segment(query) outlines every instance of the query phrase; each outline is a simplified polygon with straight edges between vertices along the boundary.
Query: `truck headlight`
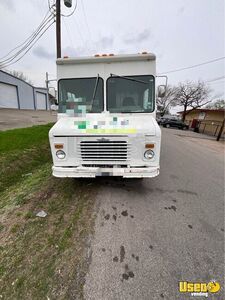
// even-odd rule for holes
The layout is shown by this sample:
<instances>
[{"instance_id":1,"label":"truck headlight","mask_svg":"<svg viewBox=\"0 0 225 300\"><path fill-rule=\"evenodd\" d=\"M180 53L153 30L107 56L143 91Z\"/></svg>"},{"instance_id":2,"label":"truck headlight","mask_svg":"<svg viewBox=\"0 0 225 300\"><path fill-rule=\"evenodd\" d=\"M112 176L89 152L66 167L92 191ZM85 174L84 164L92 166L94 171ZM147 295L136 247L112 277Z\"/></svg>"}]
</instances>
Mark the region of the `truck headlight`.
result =
<instances>
[{"instance_id":1,"label":"truck headlight","mask_svg":"<svg viewBox=\"0 0 225 300\"><path fill-rule=\"evenodd\" d=\"M152 159L153 158L155 154L153 150L147 150L146 152L145 150L144 157L147 159Z\"/></svg>"},{"instance_id":2,"label":"truck headlight","mask_svg":"<svg viewBox=\"0 0 225 300\"><path fill-rule=\"evenodd\" d=\"M66 156L65 152L62 150L58 150L56 153L57 158L62 159L64 159Z\"/></svg>"}]
</instances>

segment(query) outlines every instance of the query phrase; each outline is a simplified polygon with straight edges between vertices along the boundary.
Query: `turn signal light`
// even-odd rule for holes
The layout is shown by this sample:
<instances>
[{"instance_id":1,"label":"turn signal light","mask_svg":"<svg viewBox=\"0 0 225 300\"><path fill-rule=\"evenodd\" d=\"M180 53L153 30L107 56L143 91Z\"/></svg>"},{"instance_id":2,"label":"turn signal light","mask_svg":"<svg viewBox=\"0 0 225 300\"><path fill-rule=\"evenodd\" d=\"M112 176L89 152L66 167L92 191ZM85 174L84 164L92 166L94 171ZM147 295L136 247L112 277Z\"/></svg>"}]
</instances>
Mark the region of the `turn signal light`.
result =
<instances>
[{"instance_id":1,"label":"turn signal light","mask_svg":"<svg viewBox=\"0 0 225 300\"><path fill-rule=\"evenodd\" d=\"M63 149L64 145L62 144L54 144L55 149Z\"/></svg>"},{"instance_id":2,"label":"turn signal light","mask_svg":"<svg viewBox=\"0 0 225 300\"><path fill-rule=\"evenodd\" d=\"M153 149L154 148L154 144L151 143L152 144L148 143L150 144L146 144L145 147L145 148L149 149Z\"/></svg>"}]
</instances>

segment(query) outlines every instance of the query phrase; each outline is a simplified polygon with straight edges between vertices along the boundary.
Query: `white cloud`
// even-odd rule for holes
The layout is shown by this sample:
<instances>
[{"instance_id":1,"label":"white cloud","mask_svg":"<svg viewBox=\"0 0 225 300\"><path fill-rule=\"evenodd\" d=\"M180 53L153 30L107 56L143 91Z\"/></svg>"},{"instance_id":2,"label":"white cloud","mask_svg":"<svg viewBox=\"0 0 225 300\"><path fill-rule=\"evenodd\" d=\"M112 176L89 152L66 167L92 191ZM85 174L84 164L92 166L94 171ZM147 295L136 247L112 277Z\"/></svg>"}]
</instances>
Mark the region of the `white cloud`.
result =
<instances>
[{"instance_id":1,"label":"white cloud","mask_svg":"<svg viewBox=\"0 0 225 300\"><path fill-rule=\"evenodd\" d=\"M14 10L15 12L14 0L0 0L0 6L7 8L8 10L13 12Z\"/></svg>"},{"instance_id":2,"label":"white cloud","mask_svg":"<svg viewBox=\"0 0 225 300\"><path fill-rule=\"evenodd\" d=\"M40 58L49 59L54 59L55 55L55 53L54 52L50 52L46 50L43 46L38 46L33 49L33 54L38 57Z\"/></svg>"},{"instance_id":3,"label":"white cloud","mask_svg":"<svg viewBox=\"0 0 225 300\"><path fill-rule=\"evenodd\" d=\"M138 33L132 33L132 34L130 33L126 36L124 38L124 42L127 44L132 44L136 46L140 43L141 43L147 40L151 37L151 33L150 29L147 29L147 28L142 31Z\"/></svg>"}]
</instances>

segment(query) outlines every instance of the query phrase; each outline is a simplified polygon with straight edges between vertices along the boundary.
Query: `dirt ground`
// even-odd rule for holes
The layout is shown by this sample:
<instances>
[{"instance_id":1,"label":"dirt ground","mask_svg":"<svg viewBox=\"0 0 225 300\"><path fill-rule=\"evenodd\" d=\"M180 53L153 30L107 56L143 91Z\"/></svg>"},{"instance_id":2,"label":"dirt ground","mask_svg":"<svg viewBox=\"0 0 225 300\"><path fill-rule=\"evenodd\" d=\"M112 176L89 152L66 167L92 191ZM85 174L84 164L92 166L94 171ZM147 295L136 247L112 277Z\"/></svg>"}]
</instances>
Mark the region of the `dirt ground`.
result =
<instances>
[{"instance_id":1,"label":"dirt ground","mask_svg":"<svg viewBox=\"0 0 225 300\"><path fill-rule=\"evenodd\" d=\"M9 129L20 128L29 127L35 125L40 125L55 122L57 117L57 112L47 111L22 110L12 109L0 109L0 131L8 130Z\"/></svg>"}]
</instances>

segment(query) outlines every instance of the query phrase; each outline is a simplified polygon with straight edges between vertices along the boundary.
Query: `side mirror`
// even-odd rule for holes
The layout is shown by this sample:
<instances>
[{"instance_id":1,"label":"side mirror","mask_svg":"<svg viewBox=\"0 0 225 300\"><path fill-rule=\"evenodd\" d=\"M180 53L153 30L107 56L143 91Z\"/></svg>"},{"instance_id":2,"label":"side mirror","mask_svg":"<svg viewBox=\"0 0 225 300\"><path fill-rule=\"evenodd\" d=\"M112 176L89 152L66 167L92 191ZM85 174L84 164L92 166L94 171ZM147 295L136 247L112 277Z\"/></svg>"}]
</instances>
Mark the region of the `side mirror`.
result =
<instances>
[{"instance_id":1,"label":"side mirror","mask_svg":"<svg viewBox=\"0 0 225 300\"><path fill-rule=\"evenodd\" d=\"M163 98L165 96L166 92L166 85L159 85L158 88L158 96L159 98Z\"/></svg>"},{"instance_id":2,"label":"side mirror","mask_svg":"<svg viewBox=\"0 0 225 300\"><path fill-rule=\"evenodd\" d=\"M58 111L58 105L54 104L52 104L50 108L51 108L52 111Z\"/></svg>"},{"instance_id":3,"label":"side mirror","mask_svg":"<svg viewBox=\"0 0 225 300\"><path fill-rule=\"evenodd\" d=\"M49 94L55 98L56 98L56 89L53 87L49 87Z\"/></svg>"}]
</instances>

